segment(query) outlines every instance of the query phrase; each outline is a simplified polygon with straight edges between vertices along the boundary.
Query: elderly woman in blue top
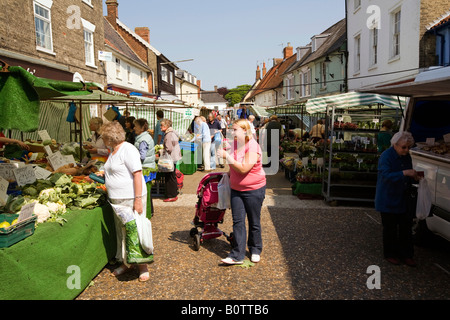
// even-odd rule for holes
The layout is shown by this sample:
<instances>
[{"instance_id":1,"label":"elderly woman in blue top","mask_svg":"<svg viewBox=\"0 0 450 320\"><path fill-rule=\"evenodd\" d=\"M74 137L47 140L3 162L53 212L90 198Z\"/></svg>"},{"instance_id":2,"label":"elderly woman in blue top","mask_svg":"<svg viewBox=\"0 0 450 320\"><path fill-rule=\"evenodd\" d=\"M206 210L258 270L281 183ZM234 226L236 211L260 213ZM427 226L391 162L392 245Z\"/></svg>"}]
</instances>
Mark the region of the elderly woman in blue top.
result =
<instances>
[{"instance_id":1,"label":"elderly woman in blue top","mask_svg":"<svg viewBox=\"0 0 450 320\"><path fill-rule=\"evenodd\" d=\"M400 264L400 259L404 259L405 264L412 266L416 265L413 256L414 251L412 239L412 222L413 216L407 209L407 201L412 201L406 196L413 180L418 180L417 172L412 167L412 161L409 150L415 142L410 132L399 132L392 137L391 142L391 147L381 154L378 165L378 173L375 202L375 207L381 214L383 229L383 250L385 259L393 264Z\"/></svg>"},{"instance_id":2,"label":"elderly woman in blue top","mask_svg":"<svg viewBox=\"0 0 450 320\"><path fill-rule=\"evenodd\" d=\"M147 203L150 203L150 206L147 206L147 216L149 220L154 213L153 202L151 198L151 182L147 181L150 174L156 167L155 156L154 140L148 132L148 123L146 119L141 118L134 120L134 131L136 135L134 145L139 150L140 158L142 165L144 178L146 179L147 191Z\"/></svg>"}]
</instances>

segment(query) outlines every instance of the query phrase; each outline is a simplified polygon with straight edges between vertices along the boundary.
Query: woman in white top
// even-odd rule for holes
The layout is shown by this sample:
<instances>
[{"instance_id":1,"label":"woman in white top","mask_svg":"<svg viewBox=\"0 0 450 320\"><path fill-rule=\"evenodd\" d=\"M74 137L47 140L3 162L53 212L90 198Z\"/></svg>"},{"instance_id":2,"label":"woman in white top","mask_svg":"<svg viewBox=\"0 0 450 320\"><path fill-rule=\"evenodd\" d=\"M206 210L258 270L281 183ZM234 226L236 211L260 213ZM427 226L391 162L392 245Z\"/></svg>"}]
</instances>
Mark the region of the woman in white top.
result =
<instances>
[{"instance_id":1,"label":"woman in white top","mask_svg":"<svg viewBox=\"0 0 450 320\"><path fill-rule=\"evenodd\" d=\"M134 210L140 214L146 213L146 200L147 190L142 172L142 166L139 152L136 147L125 141L125 132L119 122L115 121L103 126L101 131L105 144L111 151L107 161L104 166L105 178L105 184L107 191L109 200L114 204L119 204L125 206L130 206ZM124 227L114 214L118 242L116 259L124 263L112 273L117 276L129 270L131 266L126 263ZM138 264L140 274L139 281L146 281L150 278L146 264Z\"/></svg>"},{"instance_id":2,"label":"woman in white top","mask_svg":"<svg viewBox=\"0 0 450 320\"><path fill-rule=\"evenodd\" d=\"M90 130L94 132L93 133L88 144L85 148L90 154L92 158L103 158L102 160L106 160L109 154L109 150L108 150L100 133L100 129L103 124L103 120L99 117L91 118L89 125Z\"/></svg>"}]
</instances>

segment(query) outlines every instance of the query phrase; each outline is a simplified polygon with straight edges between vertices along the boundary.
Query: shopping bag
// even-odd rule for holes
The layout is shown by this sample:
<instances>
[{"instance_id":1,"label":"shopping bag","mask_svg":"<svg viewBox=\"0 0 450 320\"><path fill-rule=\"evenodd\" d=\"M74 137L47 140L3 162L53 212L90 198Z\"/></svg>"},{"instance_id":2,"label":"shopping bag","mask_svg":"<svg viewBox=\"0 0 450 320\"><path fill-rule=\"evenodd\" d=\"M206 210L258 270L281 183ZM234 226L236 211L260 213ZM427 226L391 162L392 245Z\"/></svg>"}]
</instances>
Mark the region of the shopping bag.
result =
<instances>
[{"instance_id":1,"label":"shopping bag","mask_svg":"<svg viewBox=\"0 0 450 320\"><path fill-rule=\"evenodd\" d=\"M153 254L152 228L151 221L147 218L146 214L140 214L135 211L134 210L134 215L136 223L139 239L140 244L143 250L148 254Z\"/></svg>"},{"instance_id":2,"label":"shopping bag","mask_svg":"<svg viewBox=\"0 0 450 320\"><path fill-rule=\"evenodd\" d=\"M417 199L416 216L419 220L423 220L427 218L429 215L431 209L432 203L431 193L428 187L427 180L424 178L420 180L418 189L417 194Z\"/></svg>"},{"instance_id":3,"label":"shopping bag","mask_svg":"<svg viewBox=\"0 0 450 320\"><path fill-rule=\"evenodd\" d=\"M153 246L151 224L150 220L147 219L145 214L139 214L128 206L115 204L111 204L113 210L125 227L125 245L127 261L128 264L135 264L148 263L153 261Z\"/></svg>"},{"instance_id":4,"label":"shopping bag","mask_svg":"<svg viewBox=\"0 0 450 320\"><path fill-rule=\"evenodd\" d=\"M218 184L218 199L217 208L221 210L223 210L231 208L231 189L229 181L229 177L228 174L223 174L222 178L221 179Z\"/></svg>"},{"instance_id":5,"label":"shopping bag","mask_svg":"<svg viewBox=\"0 0 450 320\"><path fill-rule=\"evenodd\" d=\"M158 170L161 172L173 172L174 170L174 164L172 159L168 153L166 152L165 151L158 161Z\"/></svg>"}]
</instances>

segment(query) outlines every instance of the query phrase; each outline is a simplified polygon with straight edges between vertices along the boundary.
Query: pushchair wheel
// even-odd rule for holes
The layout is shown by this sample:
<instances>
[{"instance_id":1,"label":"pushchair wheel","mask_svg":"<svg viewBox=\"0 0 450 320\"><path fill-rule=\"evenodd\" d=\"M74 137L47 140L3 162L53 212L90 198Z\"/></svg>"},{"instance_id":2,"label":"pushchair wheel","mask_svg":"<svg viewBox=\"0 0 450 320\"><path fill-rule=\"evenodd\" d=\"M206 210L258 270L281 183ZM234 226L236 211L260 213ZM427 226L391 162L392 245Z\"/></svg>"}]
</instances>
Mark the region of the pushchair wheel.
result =
<instances>
[{"instance_id":1,"label":"pushchair wheel","mask_svg":"<svg viewBox=\"0 0 450 320\"><path fill-rule=\"evenodd\" d=\"M197 251L200 249L201 241L201 239L200 234L196 233L193 237L193 242L194 250Z\"/></svg>"},{"instance_id":2,"label":"pushchair wheel","mask_svg":"<svg viewBox=\"0 0 450 320\"><path fill-rule=\"evenodd\" d=\"M198 229L196 228L192 228L190 231L190 237L194 237L196 233L197 235L198 233Z\"/></svg>"}]
</instances>

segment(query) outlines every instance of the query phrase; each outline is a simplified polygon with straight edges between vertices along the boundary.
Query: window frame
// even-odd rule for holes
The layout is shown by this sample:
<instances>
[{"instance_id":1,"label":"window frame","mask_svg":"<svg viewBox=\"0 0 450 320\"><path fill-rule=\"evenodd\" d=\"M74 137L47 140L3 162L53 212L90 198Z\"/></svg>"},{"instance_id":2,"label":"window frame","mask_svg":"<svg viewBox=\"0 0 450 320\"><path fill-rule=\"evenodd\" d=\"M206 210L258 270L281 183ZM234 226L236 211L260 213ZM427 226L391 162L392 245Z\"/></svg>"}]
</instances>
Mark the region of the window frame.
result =
<instances>
[{"instance_id":1,"label":"window frame","mask_svg":"<svg viewBox=\"0 0 450 320\"><path fill-rule=\"evenodd\" d=\"M373 67L377 66L378 62L378 58L379 38L379 32L378 28L372 28L370 32L370 67Z\"/></svg>"},{"instance_id":2,"label":"window frame","mask_svg":"<svg viewBox=\"0 0 450 320\"><path fill-rule=\"evenodd\" d=\"M390 55L390 59L396 59L400 57L401 53L401 18L402 16L401 11L402 11L400 6L392 11L391 12L391 32ZM398 21L397 19L398 16Z\"/></svg>"},{"instance_id":3,"label":"window frame","mask_svg":"<svg viewBox=\"0 0 450 320\"><path fill-rule=\"evenodd\" d=\"M361 35L359 32L354 38L354 74L359 74L361 70Z\"/></svg>"},{"instance_id":4,"label":"window frame","mask_svg":"<svg viewBox=\"0 0 450 320\"><path fill-rule=\"evenodd\" d=\"M33 12L34 22L35 26L34 31L36 39L36 50L55 55L54 51L53 40L52 30L51 13L51 9L52 3L51 1L46 4L41 1L33 1ZM44 23L48 24L49 34L47 35L44 32L44 37L48 36L50 48L43 46L39 45L40 41L39 40L38 33L36 21L38 19ZM36 6L48 12L48 18L36 13Z\"/></svg>"}]
</instances>

